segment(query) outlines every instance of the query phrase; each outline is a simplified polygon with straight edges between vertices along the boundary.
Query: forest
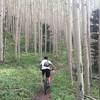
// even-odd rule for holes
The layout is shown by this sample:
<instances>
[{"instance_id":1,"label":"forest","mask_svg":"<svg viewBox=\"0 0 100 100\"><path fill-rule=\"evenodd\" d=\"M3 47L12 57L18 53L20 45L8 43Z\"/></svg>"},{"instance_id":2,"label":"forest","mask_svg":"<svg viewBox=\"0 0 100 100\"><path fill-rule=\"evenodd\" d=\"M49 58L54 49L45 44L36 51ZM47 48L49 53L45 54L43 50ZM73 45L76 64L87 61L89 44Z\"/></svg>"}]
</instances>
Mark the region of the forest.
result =
<instances>
[{"instance_id":1,"label":"forest","mask_svg":"<svg viewBox=\"0 0 100 100\"><path fill-rule=\"evenodd\" d=\"M100 100L100 0L0 0L0 100ZM42 76L40 68L40 64L45 56L48 56L48 59L52 62L55 67L55 72L51 71L51 84L49 92L45 96L43 88Z\"/></svg>"}]
</instances>

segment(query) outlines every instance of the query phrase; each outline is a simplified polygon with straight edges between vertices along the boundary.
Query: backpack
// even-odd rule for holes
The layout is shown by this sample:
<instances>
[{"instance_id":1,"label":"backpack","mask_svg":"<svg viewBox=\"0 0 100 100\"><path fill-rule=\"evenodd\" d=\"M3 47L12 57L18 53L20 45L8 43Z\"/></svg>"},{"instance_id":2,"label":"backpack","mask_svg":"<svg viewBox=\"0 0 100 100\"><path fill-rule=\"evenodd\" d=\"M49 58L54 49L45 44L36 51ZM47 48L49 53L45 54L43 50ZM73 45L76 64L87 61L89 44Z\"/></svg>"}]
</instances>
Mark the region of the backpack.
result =
<instances>
[{"instance_id":1,"label":"backpack","mask_svg":"<svg viewBox=\"0 0 100 100\"><path fill-rule=\"evenodd\" d=\"M49 67L49 65L50 65L48 61L47 60L44 64L45 67Z\"/></svg>"}]
</instances>

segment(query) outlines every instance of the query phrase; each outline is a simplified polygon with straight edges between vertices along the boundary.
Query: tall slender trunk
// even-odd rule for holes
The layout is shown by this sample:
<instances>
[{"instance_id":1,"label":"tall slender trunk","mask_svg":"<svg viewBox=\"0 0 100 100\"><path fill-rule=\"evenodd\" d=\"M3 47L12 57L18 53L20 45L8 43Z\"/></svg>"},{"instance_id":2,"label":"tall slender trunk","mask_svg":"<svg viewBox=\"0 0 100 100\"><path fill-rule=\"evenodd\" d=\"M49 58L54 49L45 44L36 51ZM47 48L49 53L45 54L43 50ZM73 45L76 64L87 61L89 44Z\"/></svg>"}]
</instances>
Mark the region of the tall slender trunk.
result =
<instances>
[{"instance_id":1,"label":"tall slender trunk","mask_svg":"<svg viewBox=\"0 0 100 100\"><path fill-rule=\"evenodd\" d=\"M100 100L100 0L99 2L99 100Z\"/></svg>"},{"instance_id":2,"label":"tall slender trunk","mask_svg":"<svg viewBox=\"0 0 100 100\"><path fill-rule=\"evenodd\" d=\"M42 37L43 33L42 35L43 30L42 29L42 23L40 26L40 55L42 60L42 51L43 45L42 47L43 41L43 35Z\"/></svg>"},{"instance_id":3,"label":"tall slender trunk","mask_svg":"<svg viewBox=\"0 0 100 100\"><path fill-rule=\"evenodd\" d=\"M54 21L55 17L54 8L52 14L53 12L53 21L52 19L53 25L53 53L55 54L56 49L55 46L55 21L54 23L55 19ZM54 4L53 3L53 5L54 5Z\"/></svg>"},{"instance_id":4,"label":"tall slender trunk","mask_svg":"<svg viewBox=\"0 0 100 100\"><path fill-rule=\"evenodd\" d=\"M71 2L72 1L68 0L68 10L67 23L67 34L66 32L67 36L67 44L68 48L67 46L68 58L68 64L70 72L70 73L71 78L70 76L72 83L73 85L73 79L72 66L72 12L71 14L72 11L71 6Z\"/></svg>"},{"instance_id":5,"label":"tall slender trunk","mask_svg":"<svg viewBox=\"0 0 100 100\"><path fill-rule=\"evenodd\" d=\"M45 11L45 55L47 52L47 2L48 4L47 0L46 0Z\"/></svg>"},{"instance_id":6,"label":"tall slender trunk","mask_svg":"<svg viewBox=\"0 0 100 100\"><path fill-rule=\"evenodd\" d=\"M40 18L40 14L39 12L38 23L38 50L40 55L41 51L40 48L41 50L41 43L40 38L41 40L40 36L41 38L40 34L42 34L40 32L41 28L40 24L40 20L39 16Z\"/></svg>"},{"instance_id":7,"label":"tall slender trunk","mask_svg":"<svg viewBox=\"0 0 100 100\"><path fill-rule=\"evenodd\" d=\"M99 100L100 100L100 35L99 36ZM100 34L100 30L99 33ZM100 28L100 25L99 26Z\"/></svg>"},{"instance_id":8,"label":"tall slender trunk","mask_svg":"<svg viewBox=\"0 0 100 100\"><path fill-rule=\"evenodd\" d=\"M57 6L56 17L55 15L56 19L56 23L55 36L55 40L56 52L56 56L58 56L58 33L59 35L58 31L58 28L59 24L58 26L59 22L58 24L59 20L58 10L59 8L59 2L58 0Z\"/></svg>"},{"instance_id":9,"label":"tall slender trunk","mask_svg":"<svg viewBox=\"0 0 100 100\"><path fill-rule=\"evenodd\" d=\"M80 17L80 11L78 10L80 10L79 6L80 8L79 0L74 0L73 3L73 24L74 32L75 46L75 55L77 70L77 98L75 99L80 100L84 100L84 86L83 75L83 71L82 56L81 41L80 30L80 20L79 15Z\"/></svg>"},{"instance_id":10,"label":"tall slender trunk","mask_svg":"<svg viewBox=\"0 0 100 100\"><path fill-rule=\"evenodd\" d=\"M36 14L35 16L36 12L34 15L35 10L36 10L35 6L36 6L35 0L34 0L33 4L34 2L34 5L32 10L32 14L33 18L32 17L33 21L34 25L33 23L34 27L33 25L34 28L34 52L36 55L37 51L37 27Z\"/></svg>"},{"instance_id":11,"label":"tall slender trunk","mask_svg":"<svg viewBox=\"0 0 100 100\"><path fill-rule=\"evenodd\" d=\"M89 60L89 72L90 76L89 74L90 78L90 85L92 81L92 63L91 52L90 41L91 43L90 30L90 0L87 0L87 34L88 46Z\"/></svg>"},{"instance_id":12,"label":"tall slender trunk","mask_svg":"<svg viewBox=\"0 0 100 100\"><path fill-rule=\"evenodd\" d=\"M45 55L47 52L47 25L45 21Z\"/></svg>"},{"instance_id":13,"label":"tall slender trunk","mask_svg":"<svg viewBox=\"0 0 100 100\"><path fill-rule=\"evenodd\" d=\"M40 0L39 0L39 4L38 13L38 37L39 41L38 42L38 46L40 57L41 60L42 56L42 23L41 19L42 15L41 13L42 9L41 11L42 5L41 3L43 2Z\"/></svg>"},{"instance_id":14,"label":"tall slender trunk","mask_svg":"<svg viewBox=\"0 0 100 100\"><path fill-rule=\"evenodd\" d=\"M84 68L83 66L84 72L84 84L85 94L88 95L90 94L90 82L89 69L89 54L88 47L88 43L87 38L88 40L87 35L87 15L86 4L86 0L82 0L81 3L82 1L82 28L83 42L83 64Z\"/></svg>"},{"instance_id":15,"label":"tall slender trunk","mask_svg":"<svg viewBox=\"0 0 100 100\"><path fill-rule=\"evenodd\" d=\"M34 52L36 55L37 51L37 31L36 22L34 20Z\"/></svg>"},{"instance_id":16,"label":"tall slender trunk","mask_svg":"<svg viewBox=\"0 0 100 100\"><path fill-rule=\"evenodd\" d=\"M4 5L4 0L0 0L0 63L3 63L4 58L3 57L4 52L3 54L4 51L3 50L3 19L4 15L3 17L4 13L4 7L3 9Z\"/></svg>"},{"instance_id":17,"label":"tall slender trunk","mask_svg":"<svg viewBox=\"0 0 100 100\"><path fill-rule=\"evenodd\" d=\"M26 9L25 9L25 52L27 53L29 49L29 12L28 11L29 10L27 5L27 2L26 3L25 5L26 5ZM26 0L27 1L27 0Z\"/></svg>"},{"instance_id":18,"label":"tall slender trunk","mask_svg":"<svg viewBox=\"0 0 100 100\"><path fill-rule=\"evenodd\" d=\"M43 21L42 23L43 16L43 12L42 14L43 10L43 2L44 1L40 0L41 5L40 16L41 17L40 20L40 55L42 60L42 51L43 45L42 47L43 42L42 44L43 40L42 42L43 36L43 32L42 34L43 30L42 28L43 24L42 25Z\"/></svg>"},{"instance_id":19,"label":"tall slender trunk","mask_svg":"<svg viewBox=\"0 0 100 100\"><path fill-rule=\"evenodd\" d=\"M15 56L16 58L20 58L20 29L21 31L20 27L21 29L20 23L21 25L20 20L21 22L20 18L20 14L19 16L20 12L20 11L19 7L20 8L19 4L19 0L18 1L18 5L16 9L17 11L18 9L16 17L16 27L15 40Z\"/></svg>"}]
</instances>

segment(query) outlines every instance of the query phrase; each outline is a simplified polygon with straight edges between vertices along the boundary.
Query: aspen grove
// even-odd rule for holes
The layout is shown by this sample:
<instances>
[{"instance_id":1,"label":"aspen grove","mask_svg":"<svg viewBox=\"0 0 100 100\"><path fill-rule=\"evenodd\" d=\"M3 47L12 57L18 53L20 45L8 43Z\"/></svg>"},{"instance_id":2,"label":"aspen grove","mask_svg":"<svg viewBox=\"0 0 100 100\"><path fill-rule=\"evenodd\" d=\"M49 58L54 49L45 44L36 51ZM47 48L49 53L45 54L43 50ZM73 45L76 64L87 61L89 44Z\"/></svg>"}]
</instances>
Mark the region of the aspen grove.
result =
<instances>
[{"instance_id":1,"label":"aspen grove","mask_svg":"<svg viewBox=\"0 0 100 100\"><path fill-rule=\"evenodd\" d=\"M91 0L0 0L0 63L1 65L5 64L7 59L7 55L11 55L7 52L8 39L9 35L12 42L10 50L10 45L9 47L12 57L12 62L21 61L21 56L24 52L26 55L30 53L34 55L35 56L39 55L39 60L41 60L42 59L44 55L53 54L54 57L59 58L65 51L66 53L66 59L63 60L67 63L64 66L69 75L70 79L70 83L73 88L74 95L76 100L99 100L100 96L100 92L99 92L99 96L95 97L96 96L91 95L91 90L93 82L93 79L96 79L98 83L99 84L100 84L100 34L100 5L96 14L96 10L98 9L91 9ZM100 85L99 86L99 88L97 91L100 91ZM97 16L98 15L97 19L95 16ZM95 73L94 69L96 69ZM96 26L97 28L94 27ZM58 68L59 69L62 67ZM54 99L57 100L59 99Z\"/></svg>"}]
</instances>

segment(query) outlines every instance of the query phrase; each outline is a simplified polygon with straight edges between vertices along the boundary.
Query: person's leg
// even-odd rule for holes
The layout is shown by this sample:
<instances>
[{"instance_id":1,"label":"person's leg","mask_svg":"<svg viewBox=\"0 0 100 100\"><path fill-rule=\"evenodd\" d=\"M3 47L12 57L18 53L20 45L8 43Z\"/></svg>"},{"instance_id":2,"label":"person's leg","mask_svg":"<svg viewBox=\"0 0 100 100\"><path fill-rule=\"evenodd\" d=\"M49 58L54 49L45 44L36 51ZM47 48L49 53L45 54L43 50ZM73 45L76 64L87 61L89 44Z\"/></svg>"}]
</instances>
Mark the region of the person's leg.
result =
<instances>
[{"instance_id":1,"label":"person's leg","mask_svg":"<svg viewBox=\"0 0 100 100\"><path fill-rule=\"evenodd\" d=\"M42 70L42 77L44 81L44 78L45 70Z\"/></svg>"},{"instance_id":2,"label":"person's leg","mask_svg":"<svg viewBox=\"0 0 100 100\"><path fill-rule=\"evenodd\" d=\"M48 80L49 86L51 83L51 77L49 75Z\"/></svg>"},{"instance_id":3,"label":"person's leg","mask_svg":"<svg viewBox=\"0 0 100 100\"><path fill-rule=\"evenodd\" d=\"M48 68L46 71L46 76L48 79L48 83L50 86L51 82L50 71Z\"/></svg>"}]
</instances>

